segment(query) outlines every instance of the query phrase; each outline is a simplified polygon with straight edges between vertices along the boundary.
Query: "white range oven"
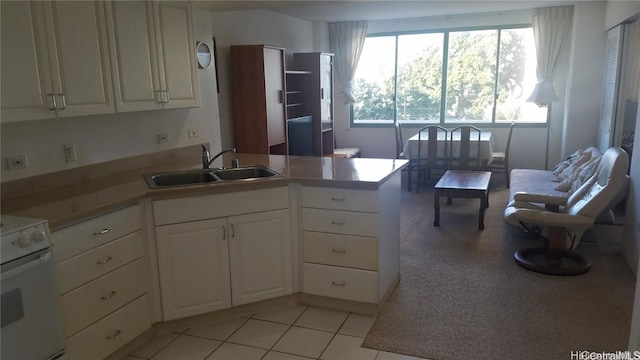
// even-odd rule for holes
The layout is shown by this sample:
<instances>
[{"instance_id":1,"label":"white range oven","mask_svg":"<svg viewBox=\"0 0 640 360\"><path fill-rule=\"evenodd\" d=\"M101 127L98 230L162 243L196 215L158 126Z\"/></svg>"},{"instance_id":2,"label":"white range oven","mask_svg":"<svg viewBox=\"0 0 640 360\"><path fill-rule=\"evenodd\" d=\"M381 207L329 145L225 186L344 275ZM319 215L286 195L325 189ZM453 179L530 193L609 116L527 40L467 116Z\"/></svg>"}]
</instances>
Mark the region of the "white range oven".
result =
<instances>
[{"instance_id":1,"label":"white range oven","mask_svg":"<svg viewBox=\"0 0 640 360\"><path fill-rule=\"evenodd\" d=\"M55 269L52 251L50 247L48 226L47 221L20 217L1 215L0 220L0 244L1 270L0 287L1 291L0 342L0 357L4 360L39 360L54 359L59 360L65 358L65 344L59 299L56 283Z\"/></svg>"}]
</instances>

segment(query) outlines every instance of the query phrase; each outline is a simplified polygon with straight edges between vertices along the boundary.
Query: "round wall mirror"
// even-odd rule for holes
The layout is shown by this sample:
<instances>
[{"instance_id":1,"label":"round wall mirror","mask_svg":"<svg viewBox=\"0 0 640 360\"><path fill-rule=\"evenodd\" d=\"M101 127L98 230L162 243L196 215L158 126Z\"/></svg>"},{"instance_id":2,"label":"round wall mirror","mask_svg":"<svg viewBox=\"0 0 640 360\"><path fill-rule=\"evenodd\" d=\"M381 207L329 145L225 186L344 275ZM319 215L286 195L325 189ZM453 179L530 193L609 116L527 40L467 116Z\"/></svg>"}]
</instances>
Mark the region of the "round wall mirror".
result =
<instances>
[{"instance_id":1,"label":"round wall mirror","mask_svg":"<svg viewBox=\"0 0 640 360\"><path fill-rule=\"evenodd\" d=\"M197 42L196 47L198 66L200 68L208 68L211 66L212 60L211 50L207 44L203 42Z\"/></svg>"}]
</instances>

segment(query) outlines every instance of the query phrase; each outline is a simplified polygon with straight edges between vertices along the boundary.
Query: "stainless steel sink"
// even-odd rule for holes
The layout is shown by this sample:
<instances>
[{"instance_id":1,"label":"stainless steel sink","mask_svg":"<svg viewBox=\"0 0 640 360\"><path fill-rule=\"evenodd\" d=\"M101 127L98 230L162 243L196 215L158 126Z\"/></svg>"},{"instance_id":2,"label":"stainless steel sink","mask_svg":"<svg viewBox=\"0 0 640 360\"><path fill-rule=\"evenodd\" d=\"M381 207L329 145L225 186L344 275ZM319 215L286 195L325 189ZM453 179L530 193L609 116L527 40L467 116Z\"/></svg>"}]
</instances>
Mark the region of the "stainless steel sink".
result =
<instances>
[{"instance_id":1,"label":"stainless steel sink","mask_svg":"<svg viewBox=\"0 0 640 360\"><path fill-rule=\"evenodd\" d=\"M179 186L196 185L211 183L221 183L262 178L272 177L281 175L270 169L260 165L249 166L236 168L230 168L178 171L149 174L144 175L145 180L150 188L159 188Z\"/></svg>"},{"instance_id":2,"label":"stainless steel sink","mask_svg":"<svg viewBox=\"0 0 640 360\"><path fill-rule=\"evenodd\" d=\"M246 167L233 168L219 169L215 169L214 174L222 180L228 181L231 180L241 180L279 176L279 174L272 170L262 166L250 166Z\"/></svg>"},{"instance_id":3,"label":"stainless steel sink","mask_svg":"<svg viewBox=\"0 0 640 360\"><path fill-rule=\"evenodd\" d=\"M219 181L219 178L214 175L210 169L206 171L182 171L168 172L153 174L148 174L144 176L147 183L150 188L156 188L176 186L193 185Z\"/></svg>"}]
</instances>

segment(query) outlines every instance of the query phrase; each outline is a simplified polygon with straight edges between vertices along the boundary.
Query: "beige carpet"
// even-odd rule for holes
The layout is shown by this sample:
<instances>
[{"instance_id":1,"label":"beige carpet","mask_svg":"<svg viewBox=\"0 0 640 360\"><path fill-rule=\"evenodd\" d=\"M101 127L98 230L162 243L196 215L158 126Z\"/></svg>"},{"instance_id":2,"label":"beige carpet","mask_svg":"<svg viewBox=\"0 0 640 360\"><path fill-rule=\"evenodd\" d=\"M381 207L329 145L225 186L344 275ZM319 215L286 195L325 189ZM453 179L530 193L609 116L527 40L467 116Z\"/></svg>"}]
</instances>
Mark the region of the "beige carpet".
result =
<instances>
[{"instance_id":1,"label":"beige carpet","mask_svg":"<svg viewBox=\"0 0 640 360\"><path fill-rule=\"evenodd\" d=\"M477 230L477 212L479 204L478 199L454 199L453 205L442 208L440 227L433 227L433 202L432 191L425 189L418 194L402 191L401 264L401 281L362 344L366 347L436 360L459 359L571 359L571 351L583 350L598 351L626 350L631 317L635 280L620 252L620 246L608 244L581 243L577 250L592 260L592 268L587 274L571 277L550 276L528 271L516 265L511 254L519 248L540 244L502 221L502 214L508 198L508 190L502 186L491 193L484 231Z\"/></svg>"}]
</instances>

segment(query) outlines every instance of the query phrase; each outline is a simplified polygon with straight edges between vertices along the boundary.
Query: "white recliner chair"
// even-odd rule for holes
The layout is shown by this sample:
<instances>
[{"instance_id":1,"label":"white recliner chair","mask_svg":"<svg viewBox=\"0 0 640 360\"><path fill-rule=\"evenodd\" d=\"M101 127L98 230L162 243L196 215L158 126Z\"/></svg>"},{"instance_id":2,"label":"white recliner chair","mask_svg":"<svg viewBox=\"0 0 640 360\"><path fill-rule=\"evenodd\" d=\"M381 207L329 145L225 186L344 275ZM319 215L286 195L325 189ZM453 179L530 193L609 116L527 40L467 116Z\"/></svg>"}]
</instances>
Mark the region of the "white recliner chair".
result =
<instances>
[{"instance_id":1,"label":"white recliner chair","mask_svg":"<svg viewBox=\"0 0 640 360\"><path fill-rule=\"evenodd\" d=\"M507 205L504 215L505 222L520 227L544 240L547 247L516 250L514 257L517 263L527 269L546 274L563 275L576 275L589 271L591 264L590 260L573 251L577 246L585 230L589 229L603 212L608 212L627 195L629 184L628 170L629 164L629 155L619 147L611 147L604 153L596 174L587 181L573 194L569 197L559 213L545 208L541 197L526 193L516 193L513 200Z\"/></svg>"}]
</instances>

